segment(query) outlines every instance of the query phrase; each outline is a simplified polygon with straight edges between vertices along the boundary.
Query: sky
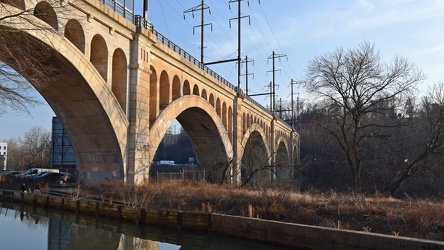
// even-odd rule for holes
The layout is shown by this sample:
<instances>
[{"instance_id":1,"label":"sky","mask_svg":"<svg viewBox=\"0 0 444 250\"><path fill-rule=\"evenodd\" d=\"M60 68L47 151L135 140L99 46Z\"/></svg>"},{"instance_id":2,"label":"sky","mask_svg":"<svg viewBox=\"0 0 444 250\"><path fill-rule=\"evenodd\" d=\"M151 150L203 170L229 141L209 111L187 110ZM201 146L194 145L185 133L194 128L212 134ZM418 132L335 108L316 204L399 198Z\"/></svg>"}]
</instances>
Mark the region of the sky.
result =
<instances>
[{"instance_id":1,"label":"sky","mask_svg":"<svg viewBox=\"0 0 444 250\"><path fill-rule=\"evenodd\" d=\"M384 61L388 63L397 55L406 57L425 73L427 77L418 88L418 94L425 92L429 86L444 79L444 0L318 0L242 0L241 5L242 18L241 41L241 56L255 61L248 64L249 82L249 94L260 94L268 92L268 85L272 79L272 52L276 54L275 65L275 76L277 87L277 103L281 100L288 103L291 99L290 82L303 80L308 63L314 58L328 53L340 48L348 49L357 47L359 43L366 41L374 44L383 57ZM148 11L148 19L154 26L156 30L200 61L201 21L201 11L190 12L194 7L199 8L202 0L149 0ZM204 63L237 58L237 23L238 3L234 0L205 0L205 22L204 43ZM6 114L0 115L0 140L19 137L35 125L50 131L53 112L46 104L35 108L29 108L33 116L9 110ZM232 62L208 66L237 87L237 63ZM309 101L312 97L305 92L303 84L294 84L294 97ZM269 97L259 96L253 98L265 107L270 103ZM135 0L135 14L143 14L142 0ZM245 76L241 76L241 87L245 92ZM241 72L245 74L246 63L241 63Z\"/></svg>"}]
</instances>

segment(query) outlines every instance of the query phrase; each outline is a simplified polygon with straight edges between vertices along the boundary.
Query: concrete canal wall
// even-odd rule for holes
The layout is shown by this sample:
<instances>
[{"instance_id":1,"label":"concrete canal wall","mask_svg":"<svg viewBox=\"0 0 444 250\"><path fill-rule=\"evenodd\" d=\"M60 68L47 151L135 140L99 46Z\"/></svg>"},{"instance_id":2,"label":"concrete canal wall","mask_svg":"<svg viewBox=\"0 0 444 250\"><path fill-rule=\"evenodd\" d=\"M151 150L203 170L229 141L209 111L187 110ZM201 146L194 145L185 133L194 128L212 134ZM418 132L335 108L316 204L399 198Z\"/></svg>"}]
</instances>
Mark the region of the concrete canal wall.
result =
<instances>
[{"instance_id":1,"label":"concrete canal wall","mask_svg":"<svg viewBox=\"0 0 444 250\"><path fill-rule=\"evenodd\" d=\"M18 192L2 191L0 195L2 201L10 201L35 205L43 207L72 211L78 214L85 214L157 226L161 226L186 230L199 230L249 239L288 247L318 249L426 249L444 249L444 242L431 241L418 239L339 229L326 228L314 226L280 222L251 218L210 213L201 213L131 207L119 204L86 200L80 200L64 197L48 196L37 194L23 194Z\"/></svg>"}]
</instances>

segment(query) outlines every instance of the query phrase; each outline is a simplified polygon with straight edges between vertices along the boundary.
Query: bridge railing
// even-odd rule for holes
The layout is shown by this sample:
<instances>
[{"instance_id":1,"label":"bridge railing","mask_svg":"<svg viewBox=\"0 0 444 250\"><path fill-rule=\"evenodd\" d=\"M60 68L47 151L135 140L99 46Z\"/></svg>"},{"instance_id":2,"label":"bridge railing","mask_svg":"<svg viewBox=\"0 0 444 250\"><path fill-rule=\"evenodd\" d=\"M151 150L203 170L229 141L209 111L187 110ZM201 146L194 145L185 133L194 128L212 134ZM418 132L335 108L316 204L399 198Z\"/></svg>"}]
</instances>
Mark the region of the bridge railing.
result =
<instances>
[{"instance_id":1,"label":"bridge railing","mask_svg":"<svg viewBox=\"0 0 444 250\"><path fill-rule=\"evenodd\" d=\"M134 24L138 27L142 27L146 29L152 33L157 37L158 41L174 51L210 75L223 84L227 86L231 89L237 92L238 88L222 77L218 74L202 63L197 59L184 50L155 30L153 25L147 20L140 15L136 15L134 19ZM247 100L259 107L271 115L271 112L249 96L246 96Z\"/></svg>"},{"instance_id":2,"label":"bridge railing","mask_svg":"<svg viewBox=\"0 0 444 250\"><path fill-rule=\"evenodd\" d=\"M133 10L128 9L124 4L118 2L118 0L100 0L98 1L104 4L109 8L110 8L120 15L124 17L128 20L132 22L133 22L134 17Z\"/></svg>"},{"instance_id":3,"label":"bridge railing","mask_svg":"<svg viewBox=\"0 0 444 250\"><path fill-rule=\"evenodd\" d=\"M143 27L152 33L157 37L157 40L183 57L193 64L212 76L217 80L227 86L231 89L236 91L238 89L234 85L202 63L197 59L181 48L157 31L155 30L153 25L142 17L136 14L134 24L139 27Z\"/></svg>"}]
</instances>

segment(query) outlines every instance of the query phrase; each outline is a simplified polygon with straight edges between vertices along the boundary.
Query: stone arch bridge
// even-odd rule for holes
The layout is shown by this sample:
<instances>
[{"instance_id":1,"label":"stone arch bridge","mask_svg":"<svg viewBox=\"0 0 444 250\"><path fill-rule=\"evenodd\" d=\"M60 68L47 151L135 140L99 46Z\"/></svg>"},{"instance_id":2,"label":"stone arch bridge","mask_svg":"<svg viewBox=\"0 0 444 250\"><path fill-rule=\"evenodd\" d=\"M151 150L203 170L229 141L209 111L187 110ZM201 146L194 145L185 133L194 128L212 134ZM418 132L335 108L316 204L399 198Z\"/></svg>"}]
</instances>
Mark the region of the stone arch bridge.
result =
<instances>
[{"instance_id":1,"label":"stone arch bridge","mask_svg":"<svg viewBox=\"0 0 444 250\"><path fill-rule=\"evenodd\" d=\"M205 169L207 181L224 182L238 185L248 180L255 184L263 183L291 183L293 171L299 151L299 135L288 125L275 117L268 111L224 79L154 30L149 22L138 16L133 16L122 9L112 8L101 0L0 0L0 38L3 42L0 60L25 77L45 99L58 117L68 135L77 155L79 178L90 184L99 183L106 179L121 179L128 183L139 183L147 180L149 168L158 146L171 123L177 119L192 141L200 168Z\"/></svg>"}]
</instances>

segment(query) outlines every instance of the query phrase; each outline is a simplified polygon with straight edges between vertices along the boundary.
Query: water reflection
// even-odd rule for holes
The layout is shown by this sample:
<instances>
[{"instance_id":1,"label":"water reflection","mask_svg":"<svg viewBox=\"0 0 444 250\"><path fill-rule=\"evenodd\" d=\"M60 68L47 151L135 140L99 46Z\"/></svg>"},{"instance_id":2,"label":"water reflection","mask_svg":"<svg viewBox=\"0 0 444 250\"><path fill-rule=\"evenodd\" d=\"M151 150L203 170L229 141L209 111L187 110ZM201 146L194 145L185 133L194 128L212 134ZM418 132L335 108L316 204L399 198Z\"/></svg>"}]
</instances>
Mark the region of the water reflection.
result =
<instances>
[{"instance_id":1,"label":"water reflection","mask_svg":"<svg viewBox=\"0 0 444 250\"><path fill-rule=\"evenodd\" d=\"M173 229L147 226L140 226L133 223L121 222L115 220L60 211L31 206L8 203L0 203L0 240L2 249L79 249L83 250L92 249L96 250L103 249L116 249L120 250L141 249L165 249L169 250L178 249L237 249L274 250L287 249L244 240L201 232L185 232Z\"/></svg>"}]
</instances>

